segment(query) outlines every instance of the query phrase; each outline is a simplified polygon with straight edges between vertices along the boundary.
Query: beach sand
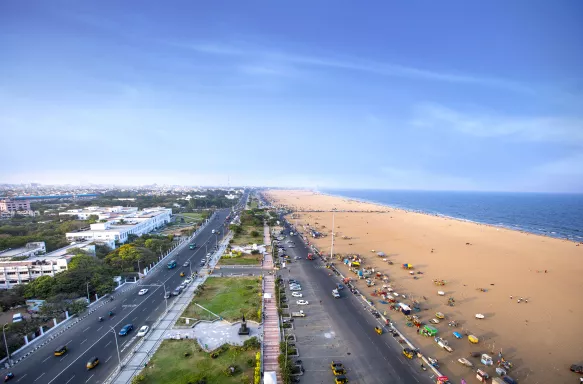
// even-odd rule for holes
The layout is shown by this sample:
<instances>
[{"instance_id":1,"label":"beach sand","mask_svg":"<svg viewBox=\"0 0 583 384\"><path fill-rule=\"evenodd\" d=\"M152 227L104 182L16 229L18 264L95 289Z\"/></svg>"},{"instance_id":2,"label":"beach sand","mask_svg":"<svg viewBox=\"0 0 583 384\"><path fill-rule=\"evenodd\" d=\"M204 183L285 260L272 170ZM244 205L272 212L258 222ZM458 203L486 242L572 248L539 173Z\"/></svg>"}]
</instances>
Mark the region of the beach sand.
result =
<instances>
[{"instance_id":1,"label":"beach sand","mask_svg":"<svg viewBox=\"0 0 583 384\"><path fill-rule=\"evenodd\" d=\"M387 273L396 292L407 295L405 303L410 304L412 299L420 299L422 311L417 314L426 323L439 311L447 316L437 326L440 335L450 343L455 352L449 353L437 346L433 340L416 334L416 328L406 328L404 315L393 311L370 295L373 289L383 286L377 279L375 287L367 288L363 280L358 280L357 287L394 321L399 329L426 355L440 360L440 370L456 383L463 379L475 383L475 371L456 362L459 357L467 357L470 352L492 352L495 363L499 350L515 366L508 374L522 383L575 383L579 376L569 371L570 364L583 363L583 246L569 241L452 219L412 212L305 191L272 190L264 194L274 205L281 205L301 211L312 210L350 210L362 212L335 212L334 254L360 254L365 257L364 267ZM298 219L289 219L306 235L302 226L308 223L329 236L321 239L308 238L325 254L330 255L332 212L297 212ZM478 345L470 344L466 337L457 340L451 333L455 330L463 334L466 330L481 339ZM400 266L404 263L413 263L414 271L424 272L416 280ZM334 264L347 276L356 276L337 260ZM494 367L485 368L477 359L469 358L475 365L494 375ZM390 265L375 254L384 251L395 264ZM458 328L449 327L446 323L453 318L461 323ZM435 286L432 279L447 280L446 286ZM454 297L457 303L453 308L447 305L447 297ZM486 315L484 320L475 319L477 312ZM446 291L446 296L437 296L437 290ZM529 302L516 302L521 297Z\"/></svg>"}]
</instances>

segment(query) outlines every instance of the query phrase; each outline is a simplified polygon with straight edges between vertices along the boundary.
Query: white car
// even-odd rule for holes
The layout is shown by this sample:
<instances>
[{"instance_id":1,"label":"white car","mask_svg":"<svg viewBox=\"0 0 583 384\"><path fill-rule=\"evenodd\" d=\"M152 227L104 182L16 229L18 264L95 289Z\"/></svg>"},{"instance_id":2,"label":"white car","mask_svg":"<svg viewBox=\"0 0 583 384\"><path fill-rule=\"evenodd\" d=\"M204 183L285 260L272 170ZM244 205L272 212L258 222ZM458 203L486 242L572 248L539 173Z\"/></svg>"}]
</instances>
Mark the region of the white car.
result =
<instances>
[{"instance_id":1,"label":"white car","mask_svg":"<svg viewBox=\"0 0 583 384\"><path fill-rule=\"evenodd\" d=\"M302 293L297 292L293 292L290 294L294 297L299 297L299 298L303 297Z\"/></svg>"},{"instance_id":2,"label":"white car","mask_svg":"<svg viewBox=\"0 0 583 384\"><path fill-rule=\"evenodd\" d=\"M189 284L193 281L189 278L188 278L183 282L188 285Z\"/></svg>"},{"instance_id":3,"label":"white car","mask_svg":"<svg viewBox=\"0 0 583 384\"><path fill-rule=\"evenodd\" d=\"M137 334L138 337L142 337L146 335L149 330L149 327L144 325L139 330Z\"/></svg>"},{"instance_id":4,"label":"white car","mask_svg":"<svg viewBox=\"0 0 583 384\"><path fill-rule=\"evenodd\" d=\"M148 291L148 289L141 289L138 293L138 295L145 295Z\"/></svg>"},{"instance_id":5,"label":"white car","mask_svg":"<svg viewBox=\"0 0 583 384\"><path fill-rule=\"evenodd\" d=\"M289 286L291 288L289 289L296 288L301 288L301 285L297 284L293 284Z\"/></svg>"},{"instance_id":6,"label":"white car","mask_svg":"<svg viewBox=\"0 0 583 384\"><path fill-rule=\"evenodd\" d=\"M299 305L307 305L309 304L308 301L304 300L298 300L296 303Z\"/></svg>"},{"instance_id":7,"label":"white car","mask_svg":"<svg viewBox=\"0 0 583 384\"><path fill-rule=\"evenodd\" d=\"M290 290L293 291L300 291L302 290L301 287L297 286L293 287L290 287Z\"/></svg>"}]
</instances>

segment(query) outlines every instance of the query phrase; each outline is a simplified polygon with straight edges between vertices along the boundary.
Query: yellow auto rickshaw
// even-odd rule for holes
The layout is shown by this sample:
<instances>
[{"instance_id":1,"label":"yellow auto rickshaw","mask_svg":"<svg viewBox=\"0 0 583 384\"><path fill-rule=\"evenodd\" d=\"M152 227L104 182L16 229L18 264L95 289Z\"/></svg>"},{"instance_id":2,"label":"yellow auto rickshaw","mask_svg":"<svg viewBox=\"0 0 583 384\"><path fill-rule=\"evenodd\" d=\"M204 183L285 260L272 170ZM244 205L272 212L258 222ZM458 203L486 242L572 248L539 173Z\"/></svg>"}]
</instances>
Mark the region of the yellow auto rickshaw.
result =
<instances>
[{"instance_id":1,"label":"yellow auto rickshaw","mask_svg":"<svg viewBox=\"0 0 583 384\"><path fill-rule=\"evenodd\" d=\"M343 384L348 383L348 380L346 376L342 375L335 377L335 384Z\"/></svg>"},{"instance_id":2,"label":"yellow auto rickshaw","mask_svg":"<svg viewBox=\"0 0 583 384\"><path fill-rule=\"evenodd\" d=\"M439 312L438 311L435 315L436 318L439 319L444 319L445 317L443 313Z\"/></svg>"},{"instance_id":3,"label":"yellow auto rickshaw","mask_svg":"<svg viewBox=\"0 0 583 384\"><path fill-rule=\"evenodd\" d=\"M383 333L382 328L378 327L376 327L374 328L377 334L381 335Z\"/></svg>"},{"instance_id":4,"label":"yellow auto rickshaw","mask_svg":"<svg viewBox=\"0 0 583 384\"><path fill-rule=\"evenodd\" d=\"M330 366L332 370L340 368L343 368L343 366L342 362L338 361L332 361Z\"/></svg>"},{"instance_id":5,"label":"yellow auto rickshaw","mask_svg":"<svg viewBox=\"0 0 583 384\"><path fill-rule=\"evenodd\" d=\"M404 348L403 351L403 355L407 357L408 359L412 359L414 355L414 351L409 348Z\"/></svg>"},{"instance_id":6,"label":"yellow auto rickshaw","mask_svg":"<svg viewBox=\"0 0 583 384\"><path fill-rule=\"evenodd\" d=\"M87 371L88 370L92 369L95 367L99 364L99 359L96 357L92 357L86 364Z\"/></svg>"},{"instance_id":7,"label":"yellow auto rickshaw","mask_svg":"<svg viewBox=\"0 0 583 384\"><path fill-rule=\"evenodd\" d=\"M333 370L333 374L336 376L340 376L345 374L346 372L346 370L342 367L338 367L334 369Z\"/></svg>"},{"instance_id":8,"label":"yellow auto rickshaw","mask_svg":"<svg viewBox=\"0 0 583 384\"><path fill-rule=\"evenodd\" d=\"M469 342L473 344L477 344L479 342L479 338L473 335L469 335L468 338Z\"/></svg>"},{"instance_id":9,"label":"yellow auto rickshaw","mask_svg":"<svg viewBox=\"0 0 583 384\"><path fill-rule=\"evenodd\" d=\"M185 275L184 271L183 273L182 271L180 274L180 277L184 277Z\"/></svg>"},{"instance_id":10,"label":"yellow auto rickshaw","mask_svg":"<svg viewBox=\"0 0 583 384\"><path fill-rule=\"evenodd\" d=\"M65 345L63 345L58 348L54 350L54 355L56 356L60 356L64 355L67 351L67 346Z\"/></svg>"}]
</instances>

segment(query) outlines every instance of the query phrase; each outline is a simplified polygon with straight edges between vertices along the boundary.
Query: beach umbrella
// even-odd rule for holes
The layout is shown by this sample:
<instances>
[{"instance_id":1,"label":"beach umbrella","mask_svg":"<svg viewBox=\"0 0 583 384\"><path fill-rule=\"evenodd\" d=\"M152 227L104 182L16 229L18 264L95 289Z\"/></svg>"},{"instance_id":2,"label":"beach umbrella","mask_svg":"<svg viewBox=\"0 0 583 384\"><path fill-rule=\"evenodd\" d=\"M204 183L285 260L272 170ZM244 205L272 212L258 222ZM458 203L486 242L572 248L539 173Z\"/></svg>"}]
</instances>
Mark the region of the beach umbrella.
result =
<instances>
[{"instance_id":1,"label":"beach umbrella","mask_svg":"<svg viewBox=\"0 0 583 384\"><path fill-rule=\"evenodd\" d=\"M386 255L385 254L384 252L378 252L377 255L382 257Z\"/></svg>"}]
</instances>

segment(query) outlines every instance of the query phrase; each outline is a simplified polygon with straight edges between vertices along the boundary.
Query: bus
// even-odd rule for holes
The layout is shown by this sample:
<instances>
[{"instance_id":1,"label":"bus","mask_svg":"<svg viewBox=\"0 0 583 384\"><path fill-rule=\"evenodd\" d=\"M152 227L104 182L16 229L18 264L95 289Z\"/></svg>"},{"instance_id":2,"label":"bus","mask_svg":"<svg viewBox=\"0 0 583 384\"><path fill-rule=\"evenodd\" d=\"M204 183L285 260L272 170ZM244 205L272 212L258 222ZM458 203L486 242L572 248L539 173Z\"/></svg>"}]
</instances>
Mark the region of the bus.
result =
<instances>
[{"instance_id":1,"label":"bus","mask_svg":"<svg viewBox=\"0 0 583 384\"><path fill-rule=\"evenodd\" d=\"M176 261L174 260L170 260L172 261L168 262L168 269L172 269L176 267L177 265Z\"/></svg>"}]
</instances>

